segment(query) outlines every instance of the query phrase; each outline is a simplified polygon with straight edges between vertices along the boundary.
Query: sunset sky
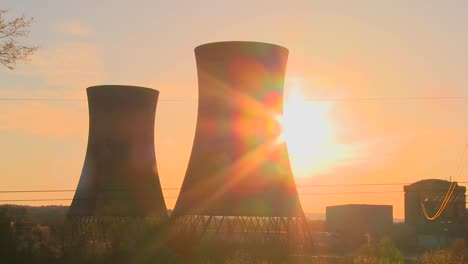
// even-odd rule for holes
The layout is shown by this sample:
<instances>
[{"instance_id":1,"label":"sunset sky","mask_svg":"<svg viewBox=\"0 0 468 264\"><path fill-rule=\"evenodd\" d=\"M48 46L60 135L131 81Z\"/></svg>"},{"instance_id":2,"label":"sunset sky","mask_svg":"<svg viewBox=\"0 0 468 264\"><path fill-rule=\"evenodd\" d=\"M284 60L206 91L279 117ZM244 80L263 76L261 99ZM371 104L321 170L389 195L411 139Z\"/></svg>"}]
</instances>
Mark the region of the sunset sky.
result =
<instances>
[{"instance_id":1,"label":"sunset sky","mask_svg":"<svg viewBox=\"0 0 468 264\"><path fill-rule=\"evenodd\" d=\"M324 213L327 205L358 203L394 205L394 217L404 218L402 185L344 186L323 187L314 185L408 183L428 178L450 179L468 183L468 168L461 174L456 173L462 153L468 141L468 18L468 1L426 1L420 0L290 1L47 1L1 0L0 9L7 9L9 19L23 14L34 19L31 34L24 42L40 46L28 65L20 65L13 71L0 66L0 98L29 98L72 99L63 101L42 101L0 100L0 190L75 189L81 172L87 144L88 116L85 87L102 84L123 84L149 87L161 91L156 114L155 141L158 170L163 188L177 188L181 186L192 146L197 114L197 84L194 48L203 43L231 40L259 41L282 45L290 50L286 76L283 123L294 174L303 207L306 212ZM0 193L0 199L30 199L73 198L73 192L58 193ZM173 208L179 190L164 190L168 207ZM66 202L26 202L22 204L70 204Z\"/></svg>"}]
</instances>

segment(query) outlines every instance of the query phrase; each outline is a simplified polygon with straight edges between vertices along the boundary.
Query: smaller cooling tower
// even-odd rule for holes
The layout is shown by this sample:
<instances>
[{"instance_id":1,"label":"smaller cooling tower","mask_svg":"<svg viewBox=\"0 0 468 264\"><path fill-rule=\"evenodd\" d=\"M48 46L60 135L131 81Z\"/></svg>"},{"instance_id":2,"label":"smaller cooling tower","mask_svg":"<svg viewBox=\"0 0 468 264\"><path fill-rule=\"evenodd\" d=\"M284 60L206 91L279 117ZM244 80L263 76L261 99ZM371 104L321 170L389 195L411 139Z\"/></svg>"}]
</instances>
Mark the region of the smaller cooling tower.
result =
<instances>
[{"instance_id":1,"label":"smaller cooling tower","mask_svg":"<svg viewBox=\"0 0 468 264\"><path fill-rule=\"evenodd\" d=\"M91 86L87 89L89 112L89 135L85 161L77 189L68 214L68 218L75 219L85 219L142 217L161 218L167 218L166 207L161 188L155 159L154 136L154 129L155 113L159 91L148 88L116 85Z\"/></svg>"}]
</instances>

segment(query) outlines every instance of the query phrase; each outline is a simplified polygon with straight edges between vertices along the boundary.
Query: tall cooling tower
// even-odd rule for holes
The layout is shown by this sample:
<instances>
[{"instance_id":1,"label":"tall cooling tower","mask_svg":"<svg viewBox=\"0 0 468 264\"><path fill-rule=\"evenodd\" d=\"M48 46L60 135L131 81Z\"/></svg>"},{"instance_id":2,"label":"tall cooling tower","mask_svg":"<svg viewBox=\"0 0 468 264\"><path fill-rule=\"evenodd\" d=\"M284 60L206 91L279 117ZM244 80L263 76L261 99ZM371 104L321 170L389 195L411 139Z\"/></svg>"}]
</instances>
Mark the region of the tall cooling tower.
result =
<instances>
[{"instance_id":1,"label":"tall cooling tower","mask_svg":"<svg viewBox=\"0 0 468 264\"><path fill-rule=\"evenodd\" d=\"M198 116L193 148L180 194L173 212L174 219L179 225L179 232L207 233L211 232L287 234L296 229L305 218L301 207L291 169L285 142L281 138L281 126L277 120L282 113L283 89L288 50L283 47L271 44L252 42L219 42L202 45L195 49L198 76L199 94Z\"/></svg>"},{"instance_id":2,"label":"tall cooling tower","mask_svg":"<svg viewBox=\"0 0 468 264\"><path fill-rule=\"evenodd\" d=\"M94 222L104 219L117 219L146 218L163 219L167 218L166 206L163 197L156 165L154 145L154 129L155 113L159 91L141 87L111 85L91 87L87 89L89 112L89 133L87 150L83 168L77 189L67 217L73 221Z\"/></svg>"}]
</instances>

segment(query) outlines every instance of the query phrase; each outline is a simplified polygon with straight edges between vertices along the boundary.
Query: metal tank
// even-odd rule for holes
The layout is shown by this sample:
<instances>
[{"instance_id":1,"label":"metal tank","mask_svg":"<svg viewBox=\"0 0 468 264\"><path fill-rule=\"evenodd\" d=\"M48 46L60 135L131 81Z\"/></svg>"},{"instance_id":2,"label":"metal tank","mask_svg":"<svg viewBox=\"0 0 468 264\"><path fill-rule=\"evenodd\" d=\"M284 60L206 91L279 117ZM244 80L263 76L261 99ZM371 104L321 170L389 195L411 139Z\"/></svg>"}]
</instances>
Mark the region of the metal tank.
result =
<instances>
[{"instance_id":1,"label":"metal tank","mask_svg":"<svg viewBox=\"0 0 468 264\"><path fill-rule=\"evenodd\" d=\"M424 179L404 186L405 198L405 223L416 231L418 235L438 235L442 234L448 236L456 236L464 233L464 228L466 204L466 187L458 185L457 183L439 179ZM431 220L427 219L423 212L425 208L428 216L433 216L441 207L445 198L448 199L445 207L441 214L437 219ZM451 185L453 188L452 194L447 196Z\"/></svg>"}]
</instances>

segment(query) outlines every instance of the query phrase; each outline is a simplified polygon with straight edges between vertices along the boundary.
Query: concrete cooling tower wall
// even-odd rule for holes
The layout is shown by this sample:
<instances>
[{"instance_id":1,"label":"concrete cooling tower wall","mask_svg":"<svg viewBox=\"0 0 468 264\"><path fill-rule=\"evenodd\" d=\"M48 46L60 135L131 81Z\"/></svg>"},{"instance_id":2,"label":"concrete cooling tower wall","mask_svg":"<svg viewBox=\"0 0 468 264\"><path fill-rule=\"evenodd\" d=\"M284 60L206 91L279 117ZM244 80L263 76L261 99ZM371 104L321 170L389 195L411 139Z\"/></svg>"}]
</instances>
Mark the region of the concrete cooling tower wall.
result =
<instances>
[{"instance_id":1,"label":"concrete cooling tower wall","mask_svg":"<svg viewBox=\"0 0 468 264\"><path fill-rule=\"evenodd\" d=\"M195 49L198 76L199 96L198 116L193 148L180 194L173 213L177 216L184 215L193 215L290 217L303 215L291 169L285 142L281 140L281 125L278 121L278 116L282 115L284 78L288 53L286 48L272 44L253 42L219 42L202 45Z\"/></svg>"},{"instance_id":2,"label":"concrete cooling tower wall","mask_svg":"<svg viewBox=\"0 0 468 264\"><path fill-rule=\"evenodd\" d=\"M154 145L154 131L155 113L159 92L152 89L140 87L112 85L91 87L87 89L89 112L89 132L87 150L83 168L76 192L68 214L68 218L85 217L167 217L166 207L162 193L156 163Z\"/></svg>"}]
</instances>

